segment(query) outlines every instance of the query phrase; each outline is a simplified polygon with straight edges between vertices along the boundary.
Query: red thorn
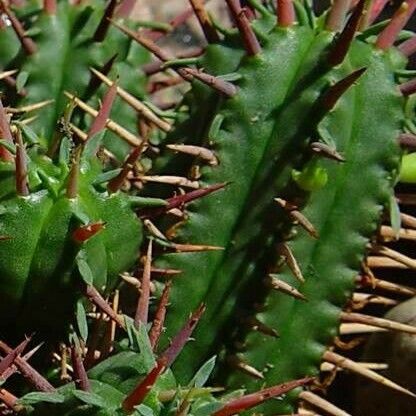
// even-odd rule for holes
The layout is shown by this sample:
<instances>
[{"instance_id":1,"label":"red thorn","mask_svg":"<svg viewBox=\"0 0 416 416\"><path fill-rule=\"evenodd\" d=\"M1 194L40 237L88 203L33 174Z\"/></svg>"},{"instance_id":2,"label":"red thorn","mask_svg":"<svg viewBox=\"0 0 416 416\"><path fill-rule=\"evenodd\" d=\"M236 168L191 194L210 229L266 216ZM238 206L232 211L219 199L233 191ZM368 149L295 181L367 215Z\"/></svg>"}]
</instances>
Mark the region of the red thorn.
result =
<instances>
[{"instance_id":1,"label":"red thorn","mask_svg":"<svg viewBox=\"0 0 416 416\"><path fill-rule=\"evenodd\" d=\"M216 30L211 21L210 17L205 9L203 0L190 0L192 7L201 27L206 39L210 43L214 43L220 40L219 36Z\"/></svg>"},{"instance_id":2,"label":"red thorn","mask_svg":"<svg viewBox=\"0 0 416 416\"><path fill-rule=\"evenodd\" d=\"M245 12L241 7L238 0L226 0L226 2L240 33L242 37L243 42L248 55L252 56L256 55L261 52L261 47L255 34L252 28Z\"/></svg>"},{"instance_id":3,"label":"red thorn","mask_svg":"<svg viewBox=\"0 0 416 416\"><path fill-rule=\"evenodd\" d=\"M96 42L102 42L105 38L107 34L110 24L109 18L113 18L117 4L118 4L118 0L110 0L109 4L107 6L101 19L93 36L93 40ZM122 5L120 5L121 9Z\"/></svg>"},{"instance_id":4,"label":"red thorn","mask_svg":"<svg viewBox=\"0 0 416 416\"><path fill-rule=\"evenodd\" d=\"M13 137L10 128L9 122L1 100L0 101L0 140L5 140L10 143L13 143ZM6 162L14 160L12 156L8 150L2 146L0 146L0 159Z\"/></svg>"},{"instance_id":5,"label":"red thorn","mask_svg":"<svg viewBox=\"0 0 416 416\"><path fill-rule=\"evenodd\" d=\"M22 135L20 129L17 129L15 134L16 156L15 160L16 172L15 171L16 190L17 194L21 196L28 196L29 194L28 182L27 175L28 175L26 159L26 153L22 138Z\"/></svg>"},{"instance_id":6,"label":"red thorn","mask_svg":"<svg viewBox=\"0 0 416 416\"><path fill-rule=\"evenodd\" d=\"M150 239L148 245L144 267L143 274L141 281L141 292L138 300L134 323L137 328L141 324L147 325L148 319L148 315L150 296L151 265L152 259L152 239Z\"/></svg>"},{"instance_id":7,"label":"red thorn","mask_svg":"<svg viewBox=\"0 0 416 416\"><path fill-rule=\"evenodd\" d=\"M1 380L5 371L9 369L14 363L14 362L19 355L24 351L31 340L31 338L27 338L22 342L13 350L7 354L4 358L0 360L0 376Z\"/></svg>"},{"instance_id":8,"label":"red thorn","mask_svg":"<svg viewBox=\"0 0 416 416\"><path fill-rule=\"evenodd\" d=\"M277 22L280 27L288 27L292 26L295 22L296 17L293 2L292 0L277 0Z\"/></svg>"},{"instance_id":9,"label":"red thorn","mask_svg":"<svg viewBox=\"0 0 416 416\"><path fill-rule=\"evenodd\" d=\"M403 2L399 8L395 13L389 23L385 28L379 35L376 42L376 46L380 49L385 50L389 48L393 45L397 38L397 37L408 21L412 15L416 7L416 0L408 0Z\"/></svg>"},{"instance_id":10,"label":"red thorn","mask_svg":"<svg viewBox=\"0 0 416 416\"><path fill-rule=\"evenodd\" d=\"M404 83L399 86L401 93L405 96L411 95L412 94L416 92L416 78Z\"/></svg>"},{"instance_id":11,"label":"red thorn","mask_svg":"<svg viewBox=\"0 0 416 416\"><path fill-rule=\"evenodd\" d=\"M81 354L80 347L75 341L71 348L71 356L75 379L74 380L76 386L82 390L87 392L91 391L91 385L86 372L83 362Z\"/></svg>"},{"instance_id":12,"label":"red thorn","mask_svg":"<svg viewBox=\"0 0 416 416\"><path fill-rule=\"evenodd\" d=\"M0 401L2 401L9 409L14 410L15 410L15 407L18 401L18 398L9 392L5 389L4 388L0 388Z\"/></svg>"},{"instance_id":13,"label":"red thorn","mask_svg":"<svg viewBox=\"0 0 416 416\"><path fill-rule=\"evenodd\" d=\"M309 377L292 381L275 386L264 389L255 393L249 394L233 400L226 404L220 409L212 414L214 416L230 416L234 415L258 405L269 399L283 395L295 388L303 386L311 382L315 378Z\"/></svg>"},{"instance_id":14,"label":"red thorn","mask_svg":"<svg viewBox=\"0 0 416 416\"><path fill-rule=\"evenodd\" d=\"M401 147L408 150L415 151L416 149L416 135L415 135L408 133L402 133L401 135L400 133L398 140Z\"/></svg>"},{"instance_id":15,"label":"red thorn","mask_svg":"<svg viewBox=\"0 0 416 416\"><path fill-rule=\"evenodd\" d=\"M57 9L57 5L56 0L43 0L43 8L45 12L49 15L56 15Z\"/></svg>"},{"instance_id":16,"label":"red thorn","mask_svg":"<svg viewBox=\"0 0 416 416\"><path fill-rule=\"evenodd\" d=\"M28 55L34 54L37 50L36 44L34 42L30 37L26 36L26 33L21 23L10 9L7 4L5 0L0 0L0 5L4 12L8 17L13 28L23 48Z\"/></svg>"},{"instance_id":17,"label":"red thorn","mask_svg":"<svg viewBox=\"0 0 416 416\"><path fill-rule=\"evenodd\" d=\"M327 59L330 66L335 66L341 63L344 59L348 52L349 48L357 30L362 16L364 11L364 7L366 3L366 0L360 0L349 19L345 27L339 36L335 41L333 46L330 51Z\"/></svg>"},{"instance_id":18,"label":"red thorn","mask_svg":"<svg viewBox=\"0 0 416 416\"><path fill-rule=\"evenodd\" d=\"M99 88L102 83L102 81L93 73L91 73L91 77L88 85L86 90L87 92L85 95L89 97L91 95ZM115 53L99 70L103 75L107 76L109 73L117 57L118 53ZM84 96L84 100L85 102L85 98Z\"/></svg>"},{"instance_id":19,"label":"red thorn","mask_svg":"<svg viewBox=\"0 0 416 416\"><path fill-rule=\"evenodd\" d=\"M318 99L317 106L319 113L323 116L333 108L341 96L357 81L366 70L366 68L362 68L355 71L349 75L342 79L332 86Z\"/></svg>"},{"instance_id":20,"label":"red thorn","mask_svg":"<svg viewBox=\"0 0 416 416\"><path fill-rule=\"evenodd\" d=\"M236 92L236 87L231 83L205 73L193 68L171 68L174 70L187 81L192 81L194 77L211 87L228 96L233 96ZM157 45L153 40L133 31L126 27L111 19L110 18L111 23L120 30L148 50L163 62L168 61L173 58L172 56Z\"/></svg>"},{"instance_id":21,"label":"red thorn","mask_svg":"<svg viewBox=\"0 0 416 416\"><path fill-rule=\"evenodd\" d=\"M155 366L145 377L137 386L125 399L122 404L123 410L129 413L133 412L135 406L141 404L157 380L160 375L166 368L166 359L161 359L157 361Z\"/></svg>"},{"instance_id":22,"label":"red thorn","mask_svg":"<svg viewBox=\"0 0 416 416\"><path fill-rule=\"evenodd\" d=\"M181 74L189 75L198 79L198 80L218 91L228 97L234 96L237 92L237 87L233 84L220 78L214 76L203 72L199 69L191 68L184 68L179 71L180 75ZM187 77L184 78L187 79Z\"/></svg>"},{"instance_id":23,"label":"red thorn","mask_svg":"<svg viewBox=\"0 0 416 416\"><path fill-rule=\"evenodd\" d=\"M249 0L240 0L240 3L244 10L247 17L250 21L254 21L252 20L256 19L256 12L254 7L250 4Z\"/></svg>"},{"instance_id":24,"label":"red thorn","mask_svg":"<svg viewBox=\"0 0 416 416\"><path fill-rule=\"evenodd\" d=\"M92 124L88 133L87 140L105 128L108 119L110 115L111 109L114 101L117 94L117 84L115 81L108 90L104 96L102 105L97 115Z\"/></svg>"},{"instance_id":25,"label":"red thorn","mask_svg":"<svg viewBox=\"0 0 416 416\"><path fill-rule=\"evenodd\" d=\"M334 32L338 32L343 26L345 17L348 11L351 6L351 0L335 0L330 8L325 24L326 29Z\"/></svg>"},{"instance_id":26,"label":"red thorn","mask_svg":"<svg viewBox=\"0 0 416 416\"><path fill-rule=\"evenodd\" d=\"M121 328L125 329L125 324L124 319L119 316L113 309L105 300L93 285L86 285L84 291L87 298L102 312L108 315L110 319L117 323Z\"/></svg>"},{"instance_id":27,"label":"red thorn","mask_svg":"<svg viewBox=\"0 0 416 416\"><path fill-rule=\"evenodd\" d=\"M399 45L398 48L402 54L403 53L405 56L409 57L415 53L416 51L416 36L414 36Z\"/></svg>"},{"instance_id":28,"label":"red thorn","mask_svg":"<svg viewBox=\"0 0 416 416\"><path fill-rule=\"evenodd\" d=\"M127 158L123 165L120 173L115 177L108 182L107 189L109 193L114 193L118 191L123 185L129 173L133 168L134 165L142 153L145 145L145 141L143 141L140 146L133 149Z\"/></svg>"},{"instance_id":29,"label":"red thorn","mask_svg":"<svg viewBox=\"0 0 416 416\"><path fill-rule=\"evenodd\" d=\"M174 361L190 338L195 328L206 308L204 304L201 304L173 339L170 345L160 356L159 360L166 360L166 364L168 368Z\"/></svg>"},{"instance_id":30,"label":"red thorn","mask_svg":"<svg viewBox=\"0 0 416 416\"><path fill-rule=\"evenodd\" d=\"M151 328L149 332L149 336L150 344L153 350L156 351L158 342L160 338L162 332L166 314L167 305L169 301L170 292L172 284L172 282L170 279L165 285L164 289L161 296L155 316L153 320Z\"/></svg>"},{"instance_id":31,"label":"red thorn","mask_svg":"<svg viewBox=\"0 0 416 416\"><path fill-rule=\"evenodd\" d=\"M148 209L141 211L140 216L142 218L151 218L156 217L162 215L172 209L180 207L190 202L206 196L214 192L224 188L229 183L222 183L209 186L205 188L195 190L182 195L180 195L167 199L167 205L164 207L153 209Z\"/></svg>"},{"instance_id":32,"label":"red thorn","mask_svg":"<svg viewBox=\"0 0 416 416\"><path fill-rule=\"evenodd\" d=\"M1 376L2 381L4 382L10 377L18 371L17 365L15 363L13 366L9 367L9 369L4 372ZM23 356L23 357L20 358L26 362L37 352L42 345L43 344L40 344L34 348Z\"/></svg>"},{"instance_id":33,"label":"red thorn","mask_svg":"<svg viewBox=\"0 0 416 416\"><path fill-rule=\"evenodd\" d=\"M386 5L389 1L390 0L374 0L372 4L371 10L369 18L368 23L371 24L376 20Z\"/></svg>"},{"instance_id":34,"label":"red thorn","mask_svg":"<svg viewBox=\"0 0 416 416\"><path fill-rule=\"evenodd\" d=\"M117 10L116 17L121 18L128 18L131 14L135 6L136 2L136 0L122 0L122 1Z\"/></svg>"},{"instance_id":35,"label":"red thorn","mask_svg":"<svg viewBox=\"0 0 416 416\"><path fill-rule=\"evenodd\" d=\"M55 391L55 389L50 383L22 358L18 356L15 360L14 363L18 368L21 374L39 391L50 392ZM0 340L0 350L8 354L13 351L10 347L6 344Z\"/></svg>"},{"instance_id":36,"label":"red thorn","mask_svg":"<svg viewBox=\"0 0 416 416\"><path fill-rule=\"evenodd\" d=\"M80 244L83 243L88 240L99 232L103 229L105 228L105 223L100 221L95 223L84 225L79 227L72 233L72 237L74 241Z\"/></svg>"}]
</instances>

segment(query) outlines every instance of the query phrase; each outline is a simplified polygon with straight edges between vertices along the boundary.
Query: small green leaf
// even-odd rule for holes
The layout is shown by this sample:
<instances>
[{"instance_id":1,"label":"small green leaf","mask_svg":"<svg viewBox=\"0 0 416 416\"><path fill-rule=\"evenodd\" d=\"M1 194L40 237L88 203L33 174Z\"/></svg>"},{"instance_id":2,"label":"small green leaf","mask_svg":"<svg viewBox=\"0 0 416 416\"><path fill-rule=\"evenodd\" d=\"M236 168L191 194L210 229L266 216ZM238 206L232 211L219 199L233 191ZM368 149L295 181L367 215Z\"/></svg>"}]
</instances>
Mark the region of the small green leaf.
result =
<instances>
[{"instance_id":1,"label":"small green leaf","mask_svg":"<svg viewBox=\"0 0 416 416\"><path fill-rule=\"evenodd\" d=\"M16 146L12 143L6 140L3 140L4 139L0 137L2 140L0 140L0 146L4 147L5 148L11 153L14 155L16 154Z\"/></svg>"},{"instance_id":2,"label":"small green leaf","mask_svg":"<svg viewBox=\"0 0 416 416\"><path fill-rule=\"evenodd\" d=\"M32 27L34 28L29 28L29 29L25 31L25 36L28 37L34 37L42 33L41 29L38 27Z\"/></svg>"},{"instance_id":3,"label":"small green leaf","mask_svg":"<svg viewBox=\"0 0 416 416\"><path fill-rule=\"evenodd\" d=\"M74 390L73 393L74 396L81 401L92 406L100 408L106 408L108 404L107 404L106 400L97 394L90 392L83 391L79 390Z\"/></svg>"},{"instance_id":4,"label":"small green leaf","mask_svg":"<svg viewBox=\"0 0 416 416\"><path fill-rule=\"evenodd\" d=\"M90 267L86 260L85 255L85 251L81 250L76 257L76 261L78 268L79 271L82 278L86 284L91 285L93 284L94 277Z\"/></svg>"},{"instance_id":5,"label":"small green leaf","mask_svg":"<svg viewBox=\"0 0 416 416\"><path fill-rule=\"evenodd\" d=\"M35 404L43 402L50 403L62 403L65 401L65 397L61 394L57 392L32 392L25 395L18 400L18 404L27 405Z\"/></svg>"},{"instance_id":6,"label":"small green leaf","mask_svg":"<svg viewBox=\"0 0 416 416\"><path fill-rule=\"evenodd\" d=\"M27 81L29 74L29 73L25 71L21 71L16 78L16 89L18 93L20 93L24 87Z\"/></svg>"},{"instance_id":7,"label":"small green leaf","mask_svg":"<svg viewBox=\"0 0 416 416\"><path fill-rule=\"evenodd\" d=\"M154 414L153 410L150 407L143 404L139 404L141 405L135 406L135 410L137 411L139 415L144 416L153 416Z\"/></svg>"},{"instance_id":8,"label":"small green leaf","mask_svg":"<svg viewBox=\"0 0 416 416\"><path fill-rule=\"evenodd\" d=\"M28 126L23 123L19 122L16 122L17 126L18 125L22 132L24 137L29 144L37 144L39 141L39 139L35 132Z\"/></svg>"},{"instance_id":9,"label":"small green leaf","mask_svg":"<svg viewBox=\"0 0 416 416\"><path fill-rule=\"evenodd\" d=\"M396 238L398 239L401 226L401 222L400 209L395 196L394 194L390 196L389 206L390 216L390 220L392 228Z\"/></svg>"},{"instance_id":10,"label":"small green leaf","mask_svg":"<svg viewBox=\"0 0 416 416\"><path fill-rule=\"evenodd\" d=\"M95 185L99 185L101 184L109 181L115 177L120 173L122 169L118 168L118 169L111 170L106 172L104 172L97 176L93 183Z\"/></svg>"},{"instance_id":11,"label":"small green leaf","mask_svg":"<svg viewBox=\"0 0 416 416\"><path fill-rule=\"evenodd\" d=\"M37 174L39 178L45 187L52 195L57 196L58 196L59 185L60 185L58 181L54 178L48 175L43 169L39 168L37 170Z\"/></svg>"},{"instance_id":12,"label":"small green leaf","mask_svg":"<svg viewBox=\"0 0 416 416\"><path fill-rule=\"evenodd\" d=\"M65 166L69 164L71 155L72 143L70 139L65 136L64 136L61 141L60 147L59 150L59 162L60 164Z\"/></svg>"},{"instance_id":13,"label":"small green leaf","mask_svg":"<svg viewBox=\"0 0 416 416\"><path fill-rule=\"evenodd\" d=\"M232 82L240 80L240 79L244 77L240 74L235 72L231 73L230 73L219 76L219 78L223 79L223 80L228 82Z\"/></svg>"},{"instance_id":14,"label":"small green leaf","mask_svg":"<svg viewBox=\"0 0 416 416\"><path fill-rule=\"evenodd\" d=\"M214 118L209 129L208 134L208 138L210 139L214 139L217 137L220 130L222 124L224 120L224 116L221 114L217 114Z\"/></svg>"},{"instance_id":15,"label":"small green leaf","mask_svg":"<svg viewBox=\"0 0 416 416\"><path fill-rule=\"evenodd\" d=\"M137 332L136 333L137 341L139 348L145 367L149 372L155 365L155 360L153 352L148 335L146 325L140 324Z\"/></svg>"},{"instance_id":16,"label":"small green leaf","mask_svg":"<svg viewBox=\"0 0 416 416\"><path fill-rule=\"evenodd\" d=\"M101 131L89 138L85 144L84 149L82 155L82 161L84 165L86 163L89 164L90 159L95 157L105 132L105 130L104 130L102 131Z\"/></svg>"},{"instance_id":17,"label":"small green leaf","mask_svg":"<svg viewBox=\"0 0 416 416\"><path fill-rule=\"evenodd\" d=\"M131 344L134 349L138 349L140 352L140 358L143 362L144 368L145 366L146 373L154 368L156 362L147 332L147 328L146 325L140 324L138 329L135 327L134 322L131 318L126 317L126 323L127 331L129 338Z\"/></svg>"},{"instance_id":18,"label":"small green leaf","mask_svg":"<svg viewBox=\"0 0 416 416\"><path fill-rule=\"evenodd\" d=\"M91 221L90 217L89 216L82 208L78 202L78 200L75 200L72 205L71 207L74 215L83 225L89 224Z\"/></svg>"},{"instance_id":19,"label":"small green leaf","mask_svg":"<svg viewBox=\"0 0 416 416\"><path fill-rule=\"evenodd\" d=\"M193 378L190 384L192 386L199 388L199 387L203 387L206 382L211 374L214 368L216 360L216 356L213 356L207 361L202 365Z\"/></svg>"},{"instance_id":20,"label":"small green leaf","mask_svg":"<svg viewBox=\"0 0 416 416\"><path fill-rule=\"evenodd\" d=\"M88 336L88 326L86 312L83 303L84 302L80 299L77 303L76 310L76 318L79 331L81 338L85 341L87 340Z\"/></svg>"}]
</instances>

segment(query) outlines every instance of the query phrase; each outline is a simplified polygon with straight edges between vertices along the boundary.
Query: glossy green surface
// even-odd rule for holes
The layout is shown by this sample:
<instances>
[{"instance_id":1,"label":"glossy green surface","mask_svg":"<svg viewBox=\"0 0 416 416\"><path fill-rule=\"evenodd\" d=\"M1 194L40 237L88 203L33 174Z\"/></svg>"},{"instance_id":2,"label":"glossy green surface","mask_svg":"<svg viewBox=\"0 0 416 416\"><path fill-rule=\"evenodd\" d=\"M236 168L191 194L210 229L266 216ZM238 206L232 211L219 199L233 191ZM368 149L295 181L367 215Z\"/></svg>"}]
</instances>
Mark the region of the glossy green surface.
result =
<instances>
[{"instance_id":1,"label":"glossy green surface","mask_svg":"<svg viewBox=\"0 0 416 416\"><path fill-rule=\"evenodd\" d=\"M44 183L30 182L31 194L26 197L9 194L0 200L0 234L8 238L0 242L0 312L2 316L2 326L13 324L32 329L65 327L72 312L75 300L79 295L82 285L82 279L78 271L77 260L81 255L91 270L94 285L99 289L111 290L118 281L118 274L130 268L136 259L142 237L141 224L134 212L127 197L123 193L108 194L95 188L93 182L101 171L100 163L93 160L84 162L79 182L78 198L68 199L66 195L66 178L68 170L64 165L54 167L48 158L33 153L30 176L35 178L41 171L51 185L50 189L45 189ZM82 225L95 223L100 221L105 223L104 229L83 243L76 243L72 237L73 231Z\"/></svg>"},{"instance_id":2,"label":"glossy green surface","mask_svg":"<svg viewBox=\"0 0 416 416\"><path fill-rule=\"evenodd\" d=\"M320 238L314 239L298 226L298 233L289 244L306 280L304 284L299 284L287 268L276 269L279 278L298 288L307 298L306 302L273 291L265 301L264 310L256 315L258 319L278 331L280 336L277 340L252 331L246 339L247 352L240 354L242 358L264 373L266 382L273 383L308 374L318 374L322 354L337 334L339 323L339 314L354 288L354 282L366 253L368 243L380 224L382 214L389 201L400 164L400 150L397 140L403 120L403 101L396 91L392 74L394 68L390 63L390 55L372 51L372 46L356 43L349 55L349 67L354 68L366 66L367 71L353 88L341 99L334 112L329 115L322 125L345 159L346 163L338 164L331 161L321 161L328 173L328 185L311 193L303 212L316 228ZM291 411L282 405L269 404L268 411ZM241 385L242 375L232 377L231 384ZM375 117L374 114L384 114L387 107L389 117ZM252 385L252 381L245 377L245 384ZM250 290L256 290L253 283Z\"/></svg>"},{"instance_id":3,"label":"glossy green surface","mask_svg":"<svg viewBox=\"0 0 416 416\"><path fill-rule=\"evenodd\" d=\"M185 137L186 144L204 144L214 151L219 160L219 167L201 167L201 185L227 181L231 184L224 190L188 206L186 223L180 227L175 241L222 246L225 250L205 253L176 253L162 256L158 264L184 271L175 283L167 326L169 334L177 328L177 323L203 300L208 306L195 335L197 342L188 345L176 366L177 373L188 377L198 363L222 346L236 355L234 340L243 341L247 362L265 373L267 385L318 372L321 354L336 334L339 323L339 312L350 294L370 237L376 230L396 177L401 151L396 142L404 118L403 103L394 84L394 71L406 64L400 57L375 51L371 45L357 40L342 65L334 69L327 68L325 58L333 34L301 25L286 29L272 29L262 41L262 52L254 57L240 57L238 49L216 45L209 46L201 66L211 73L222 74L239 72L238 93L232 98L219 98L200 85L195 85L185 102L190 106L190 116L172 137ZM273 201L274 197L295 198L301 204L306 203L305 214L322 234L316 242L301 231L293 244L295 255L302 267L307 282L300 288L309 302L295 301L285 295L268 294L263 282L269 272L278 270L277 245L288 238L291 225L288 217ZM311 157L308 142L322 140L336 147L348 161L342 165L330 160L322 165L327 171L327 185L320 177L318 187L313 176L302 192L292 180L293 168L300 172ZM362 67L367 67L367 71L326 116L315 104L329 86ZM243 320L256 314L264 301L267 306L256 317L283 335L278 339L253 332L245 339L248 329ZM182 156L169 159L166 170L188 174L192 162ZM237 372L229 382L234 387L256 384ZM232 369L225 367L219 371L218 381L222 384ZM285 404L271 408L273 413L291 411ZM223 120L219 129L211 130L219 119ZM309 197L304 190L312 191Z\"/></svg>"}]
</instances>

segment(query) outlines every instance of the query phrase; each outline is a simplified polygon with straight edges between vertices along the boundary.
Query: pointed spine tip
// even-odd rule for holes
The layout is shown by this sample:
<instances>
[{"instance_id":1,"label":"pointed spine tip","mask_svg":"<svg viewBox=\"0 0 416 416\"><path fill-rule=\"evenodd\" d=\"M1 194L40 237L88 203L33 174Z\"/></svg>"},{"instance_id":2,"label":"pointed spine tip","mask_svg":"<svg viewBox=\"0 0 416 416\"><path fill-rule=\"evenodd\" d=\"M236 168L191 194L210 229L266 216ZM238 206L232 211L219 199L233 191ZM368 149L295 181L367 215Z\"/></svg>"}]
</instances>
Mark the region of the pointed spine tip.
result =
<instances>
[{"instance_id":1,"label":"pointed spine tip","mask_svg":"<svg viewBox=\"0 0 416 416\"><path fill-rule=\"evenodd\" d=\"M153 320L151 328L149 332L149 340L153 351L156 351L159 339L162 333L164 323L166 314L167 307L169 300L170 293L172 285L172 280L169 280L165 285L159 303L155 316Z\"/></svg>"},{"instance_id":2,"label":"pointed spine tip","mask_svg":"<svg viewBox=\"0 0 416 416\"><path fill-rule=\"evenodd\" d=\"M258 391L258 392L242 396L227 403L220 409L213 413L213 416L231 416L247 410L264 402L269 399L281 396L296 388L304 386L312 382L314 378L310 377L305 377L305 378L287 382Z\"/></svg>"},{"instance_id":3,"label":"pointed spine tip","mask_svg":"<svg viewBox=\"0 0 416 416\"><path fill-rule=\"evenodd\" d=\"M190 0L191 5L198 20L206 39L210 43L217 43L220 39L219 35L211 21L211 19L205 8L203 0Z\"/></svg>"},{"instance_id":4,"label":"pointed spine tip","mask_svg":"<svg viewBox=\"0 0 416 416\"><path fill-rule=\"evenodd\" d=\"M99 222L93 223L79 227L73 231L72 236L73 240L79 244L81 244L85 242L91 238L99 232L105 228L105 223L100 221Z\"/></svg>"},{"instance_id":5,"label":"pointed spine tip","mask_svg":"<svg viewBox=\"0 0 416 416\"><path fill-rule=\"evenodd\" d=\"M326 29L333 32L337 32L343 27L345 17L350 7L351 0L335 0L330 8L325 24Z\"/></svg>"},{"instance_id":6,"label":"pointed spine tip","mask_svg":"<svg viewBox=\"0 0 416 416\"><path fill-rule=\"evenodd\" d=\"M52 392L56 390L49 382L21 357L17 356L14 363L19 370L22 375L29 381L34 388L40 391L47 392ZM13 351L7 344L0 340L0 350L5 353L8 354Z\"/></svg>"},{"instance_id":7,"label":"pointed spine tip","mask_svg":"<svg viewBox=\"0 0 416 416\"><path fill-rule=\"evenodd\" d=\"M254 367L242 360L239 356L235 355L232 355L227 357L227 362L229 366L248 375L253 378L259 380L264 380L264 376L263 373Z\"/></svg>"},{"instance_id":8,"label":"pointed spine tip","mask_svg":"<svg viewBox=\"0 0 416 416\"><path fill-rule=\"evenodd\" d=\"M239 31L241 35L246 51L249 56L254 56L261 52L261 47L253 29L252 28L245 12L241 7L238 0L226 0L227 5Z\"/></svg>"},{"instance_id":9,"label":"pointed spine tip","mask_svg":"<svg viewBox=\"0 0 416 416\"><path fill-rule=\"evenodd\" d=\"M141 404L149 392L156 382L159 376L163 373L166 368L166 359L161 359L157 361L155 366L145 377L129 395L125 398L122 404L122 409L128 413L133 412L135 407Z\"/></svg>"},{"instance_id":10,"label":"pointed spine tip","mask_svg":"<svg viewBox=\"0 0 416 416\"><path fill-rule=\"evenodd\" d=\"M16 171L15 175L16 191L18 195L23 196L29 196L28 180L27 161L27 157L20 129L16 127L15 134L15 138L16 152L15 163Z\"/></svg>"},{"instance_id":11,"label":"pointed spine tip","mask_svg":"<svg viewBox=\"0 0 416 416\"><path fill-rule=\"evenodd\" d=\"M339 65L344 59L348 52L350 46L360 24L360 22L364 14L364 7L366 3L366 0L360 0L350 17L344 29L336 39L329 53L327 58L328 64L332 67ZM337 3L342 3L346 1L342 0L336 2L333 7L335 7Z\"/></svg>"},{"instance_id":12,"label":"pointed spine tip","mask_svg":"<svg viewBox=\"0 0 416 416\"><path fill-rule=\"evenodd\" d=\"M140 324L147 325L148 319L148 315L150 300L150 287L151 275L152 253L153 240L149 239L142 278L141 281L141 292L138 301L135 316L134 322L136 327L138 328Z\"/></svg>"},{"instance_id":13,"label":"pointed spine tip","mask_svg":"<svg viewBox=\"0 0 416 416\"><path fill-rule=\"evenodd\" d=\"M102 105L99 111L92 124L88 133L87 140L101 131L106 127L108 120L110 116L111 109L117 94L117 84L115 81L108 90L105 95L103 99Z\"/></svg>"},{"instance_id":14,"label":"pointed spine tip","mask_svg":"<svg viewBox=\"0 0 416 416\"><path fill-rule=\"evenodd\" d=\"M130 16L134 9L136 4L136 0L122 0L119 5L117 9L116 16L118 18L127 18Z\"/></svg>"},{"instance_id":15,"label":"pointed spine tip","mask_svg":"<svg viewBox=\"0 0 416 416\"><path fill-rule=\"evenodd\" d=\"M317 102L317 106L318 118L319 120L332 109L344 93L363 75L367 68L365 67L357 70L353 72L330 87L320 97Z\"/></svg>"},{"instance_id":16,"label":"pointed spine tip","mask_svg":"<svg viewBox=\"0 0 416 416\"><path fill-rule=\"evenodd\" d=\"M71 356L74 373L75 380L75 385L79 387L82 390L86 392L91 392L91 384L88 378L87 372L86 372L82 357L81 348L78 342L75 341L71 347Z\"/></svg>"},{"instance_id":17,"label":"pointed spine tip","mask_svg":"<svg viewBox=\"0 0 416 416\"><path fill-rule=\"evenodd\" d=\"M169 367L173 363L188 341L202 316L206 308L204 304L201 304L192 314L188 320L172 340L171 344L169 346L160 356L159 360L166 360L166 366Z\"/></svg>"},{"instance_id":18,"label":"pointed spine tip","mask_svg":"<svg viewBox=\"0 0 416 416\"><path fill-rule=\"evenodd\" d=\"M399 34L406 24L412 15L416 8L416 0L410 0L406 1L403 1L393 16L389 23L385 28L379 35L376 41L376 47L382 50L386 50L393 46Z\"/></svg>"},{"instance_id":19,"label":"pointed spine tip","mask_svg":"<svg viewBox=\"0 0 416 416\"><path fill-rule=\"evenodd\" d=\"M118 4L118 0L110 0L107 6L94 34L92 38L96 42L102 42L106 36L111 23L109 19L113 18ZM122 7L122 5L119 6Z\"/></svg>"},{"instance_id":20,"label":"pointed spine tip","mask_svg":"<svg viewBox=\"0 0 416 416\"><path fill-rule=\"evenodd\" d=\"M13 136L11 132L9 121L1 100L0 101L0 134L1 140L5 140L9 144L13 143ZM10 162L14 160L10 152L4 147L0 145L0 159L5 162Z\"/></svg>"}]
</instances>

